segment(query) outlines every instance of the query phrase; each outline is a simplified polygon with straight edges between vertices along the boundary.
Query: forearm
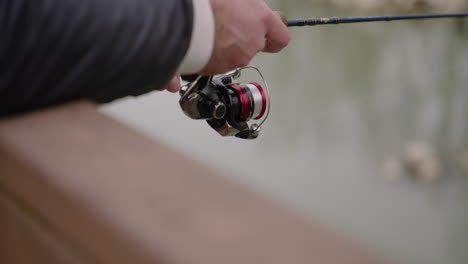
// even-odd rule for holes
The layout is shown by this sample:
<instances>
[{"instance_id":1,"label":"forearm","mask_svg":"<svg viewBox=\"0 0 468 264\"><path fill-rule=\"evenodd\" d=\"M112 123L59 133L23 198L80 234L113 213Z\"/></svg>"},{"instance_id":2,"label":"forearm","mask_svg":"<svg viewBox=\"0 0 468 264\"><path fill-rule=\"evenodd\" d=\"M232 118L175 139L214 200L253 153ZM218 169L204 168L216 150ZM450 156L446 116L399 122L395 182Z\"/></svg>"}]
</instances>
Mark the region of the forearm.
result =
<instances>
[{"instance_id":1,"label":"forearm","mask_svg":"<svg viewBox=\"0 0 468 264\"><path fill-rule=\"evenodd\" d=\"M38 1L21 0L0 0L1 19L0 30L3 34L0 49L0 115L23 111L80 98L87 98L102 102L106 102L129 95L138 95L162 87L176 71L188 50L192 33L193 13L192 2L188 0L45 0Z\"/></svg>"}]
</instances>

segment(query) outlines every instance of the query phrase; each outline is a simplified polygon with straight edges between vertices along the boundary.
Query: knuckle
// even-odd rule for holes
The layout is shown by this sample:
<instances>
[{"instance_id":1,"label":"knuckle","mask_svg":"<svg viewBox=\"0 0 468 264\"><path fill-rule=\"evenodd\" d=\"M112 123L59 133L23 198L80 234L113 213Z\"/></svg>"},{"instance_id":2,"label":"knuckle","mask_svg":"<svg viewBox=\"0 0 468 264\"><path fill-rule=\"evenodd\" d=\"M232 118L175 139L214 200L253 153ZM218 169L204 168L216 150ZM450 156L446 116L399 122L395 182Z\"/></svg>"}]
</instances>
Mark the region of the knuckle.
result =
<instances>
[{"instance_id":1,"label":"knuckle","mask_svg":"<svg viewBox=\"0 0 468 264\"><path fill-rule=\"evenodd\" d=\"M291 40L289 33L283 33L285 34L281 34L277 35L274 41L274 43L275 51L278 52L282 50L283 49L288 46Z\"/></svg>"},{"instance_id":2,"label":"knuckle","mask_svg":"<svg viewBox=\"0 0 468 264\"><path fill-rule=\"evenodd\" d=\"M258 16L260 20L263 24L270 24L271 21L274 15L272 11L268 8L266 7L262 7L258 12Z\"/></svg>"}]
</instances>

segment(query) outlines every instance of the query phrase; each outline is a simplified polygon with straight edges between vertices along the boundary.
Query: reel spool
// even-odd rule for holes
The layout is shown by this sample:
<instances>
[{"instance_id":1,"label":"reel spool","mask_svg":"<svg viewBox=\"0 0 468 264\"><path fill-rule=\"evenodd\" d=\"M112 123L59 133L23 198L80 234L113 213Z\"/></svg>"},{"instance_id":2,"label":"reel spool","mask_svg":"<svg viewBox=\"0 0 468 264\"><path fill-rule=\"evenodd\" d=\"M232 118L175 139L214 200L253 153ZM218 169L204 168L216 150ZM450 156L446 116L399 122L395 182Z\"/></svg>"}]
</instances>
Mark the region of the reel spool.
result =
<instances>
[{"instance_id":1,"label":"reel spool","mask_svg":"<svg viewBox=\"0 0 468 264\"><path fill-rule=\"evenodd\" d=\"M180 93L181 97L179 102L185 114L189 117L196 120L206 120L210 126L223 136L233 136L245 139L254 139L258 137L261 127L269 116L270 102L268 86L261 72L256 67L250 66L246 66L222 75L204 77L199 76L192 82L182 88ZM240 83L234 82L241 77L242 70L254 70L258 73L262 80L263 84L256 82Z\"/></svg>"},{"instance_id":2,"label":"reel spool","mask_svg":"<svg viewBox=\"0 0 468 264\"><path fill-rule=\"evenodd\" d=\"M242 120L247 121L252 119L257 120L261 119L264 115L266 111L267 105L267 99L265 91L263 87L259 84L255 82L251 82L246 84L233 84L226 86L235 93L240 100L240 112L239 119Z\"/></svg>"}]
</instances>

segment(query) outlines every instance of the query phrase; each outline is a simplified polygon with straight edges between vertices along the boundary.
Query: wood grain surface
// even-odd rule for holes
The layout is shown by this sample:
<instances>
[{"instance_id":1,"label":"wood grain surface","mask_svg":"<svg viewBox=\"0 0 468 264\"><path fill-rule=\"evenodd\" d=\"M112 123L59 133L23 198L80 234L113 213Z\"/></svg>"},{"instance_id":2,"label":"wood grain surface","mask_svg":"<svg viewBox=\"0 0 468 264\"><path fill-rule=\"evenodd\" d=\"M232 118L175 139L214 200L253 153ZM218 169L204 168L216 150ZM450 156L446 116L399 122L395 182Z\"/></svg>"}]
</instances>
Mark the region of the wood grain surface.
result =
<instances>
[{"instance_id":1,"label":"wood grain surface","mask_svg":"<svg viewBox=\"0 0 468 264\"><path fill-rule=\"evenodd\" d=\"M97 111L94 105L83 101L35 113L0 121L0 232L5 235L0 236L0 263L113 263L210 264L312 264L371 264L384 263L381 259L354 244L352 240L341 237L318 223L257 194L247 187L229 180L218 173L197 164L160 143L152 141ZM22 253L34 256L35 262L19 257Z\"/></svg>"}]
</instances>

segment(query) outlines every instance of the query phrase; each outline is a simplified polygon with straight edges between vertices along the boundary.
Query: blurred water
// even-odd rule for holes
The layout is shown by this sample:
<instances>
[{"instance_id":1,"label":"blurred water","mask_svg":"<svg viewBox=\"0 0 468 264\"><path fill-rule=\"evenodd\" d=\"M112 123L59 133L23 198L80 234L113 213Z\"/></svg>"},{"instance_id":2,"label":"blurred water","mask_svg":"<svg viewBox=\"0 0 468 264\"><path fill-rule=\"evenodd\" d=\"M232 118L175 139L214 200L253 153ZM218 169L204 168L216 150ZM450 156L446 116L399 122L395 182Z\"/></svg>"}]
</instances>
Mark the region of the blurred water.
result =
<instances>
[{"instance_id":1,"label":"blurred water","mask_svg":"<svg viewBox=\"0 0 468 264\"><path fill-rule=\"evenodd\" d=\"M220 137L204 123L187 119L178 108L178 96L165 93L155 93L135 99L128 99L106 106L104 111L204 163L223 171L234 178L284 201L376 250L405 264L468 264L468 177L453 165L456 157L468 147L468 36L448 21L426 21L414 23L403 22L321 27L292 30L292 44L279 55L259 55L253 63L262 69L272 88L272 114L259 139L248 141ZM414 141L427 142L437 148L445 163L442 181L432 184L421 184L404 177L391 181L383 175L382 164L386 158L400 155L406 144ZM308 1L286 2L270 1L277 10L283 10L291 17L331 15L333 10L312 6Z\"/></svg>"}]
</instances>

